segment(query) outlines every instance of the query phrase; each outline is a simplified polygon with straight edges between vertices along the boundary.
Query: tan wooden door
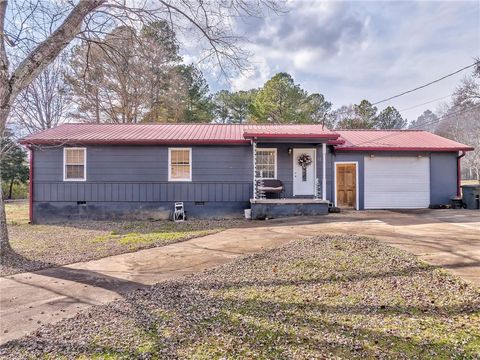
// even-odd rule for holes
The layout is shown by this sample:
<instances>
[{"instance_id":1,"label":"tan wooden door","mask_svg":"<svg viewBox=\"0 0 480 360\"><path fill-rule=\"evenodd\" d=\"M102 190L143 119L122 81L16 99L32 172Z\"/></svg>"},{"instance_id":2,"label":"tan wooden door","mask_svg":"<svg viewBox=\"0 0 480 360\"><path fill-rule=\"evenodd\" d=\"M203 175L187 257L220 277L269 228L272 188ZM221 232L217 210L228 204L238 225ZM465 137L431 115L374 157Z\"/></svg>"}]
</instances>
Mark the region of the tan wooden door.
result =
<instances>
[{"instance_id":1,"label":"tan wooden door","mask_svg":"<svg viewBox=\"0 0 480 360\"><path fill-rule=\"evenodd\" d=\"M356 164L336 164L336 175L337 207L343 207L356 208Z\"/></svg>"}]
</instances>

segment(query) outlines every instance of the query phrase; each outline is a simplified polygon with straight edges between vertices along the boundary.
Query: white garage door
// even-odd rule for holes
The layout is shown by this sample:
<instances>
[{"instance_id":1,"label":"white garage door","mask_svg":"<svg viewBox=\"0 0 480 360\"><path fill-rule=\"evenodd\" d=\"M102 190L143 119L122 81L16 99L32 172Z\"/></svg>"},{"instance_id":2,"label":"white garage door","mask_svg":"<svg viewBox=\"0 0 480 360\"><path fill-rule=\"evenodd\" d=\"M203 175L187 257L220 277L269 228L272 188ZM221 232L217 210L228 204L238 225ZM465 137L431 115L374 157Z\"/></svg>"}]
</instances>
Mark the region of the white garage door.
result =
<instances>
[{"instance_id":1,"label":"white garage door","mask_svg":"<svg viewBox=\"0 0 480 360\"><path fill-rule=\"evenodd\" d=\"M430 200L430 166L428 157L365 157L364 162L364 203L365 209L385 209L408 208L425 208L429 206Z\"/></svg>"}]
</instances>

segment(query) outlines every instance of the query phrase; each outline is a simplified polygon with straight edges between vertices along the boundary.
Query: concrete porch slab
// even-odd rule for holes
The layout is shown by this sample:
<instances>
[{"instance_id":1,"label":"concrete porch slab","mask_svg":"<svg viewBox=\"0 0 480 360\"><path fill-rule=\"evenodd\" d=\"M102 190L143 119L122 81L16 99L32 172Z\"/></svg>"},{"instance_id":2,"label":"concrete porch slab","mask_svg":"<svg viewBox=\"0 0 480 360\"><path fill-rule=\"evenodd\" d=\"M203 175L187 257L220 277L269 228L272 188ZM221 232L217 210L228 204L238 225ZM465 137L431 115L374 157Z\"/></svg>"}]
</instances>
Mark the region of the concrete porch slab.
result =
<instances>
[{"instance_id":1,"label":"concrete porch slab","mask_svg":"<svg viewBox=\"0 0 480 360\"><path fill-rule=\"evenodd\" d=\"M295 198L288 198L284 199L251 199L251 215L254 220L268 219L297 216L311 216L324 215L328 214L329 201L317 199Z\"/></svg>"}]
</instances>

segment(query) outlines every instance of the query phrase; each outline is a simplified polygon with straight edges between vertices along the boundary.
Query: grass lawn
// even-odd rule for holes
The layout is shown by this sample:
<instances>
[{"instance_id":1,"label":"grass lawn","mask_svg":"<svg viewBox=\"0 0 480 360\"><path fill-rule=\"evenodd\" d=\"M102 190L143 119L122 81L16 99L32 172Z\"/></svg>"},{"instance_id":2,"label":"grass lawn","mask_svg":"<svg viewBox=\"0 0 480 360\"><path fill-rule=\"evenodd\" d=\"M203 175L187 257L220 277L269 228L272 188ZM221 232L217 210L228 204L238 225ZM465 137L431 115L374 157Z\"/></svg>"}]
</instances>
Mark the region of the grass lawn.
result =
<instances>
[{"instance_id":1,"label":"grass lawn","mask_svg":"<svg viewBox=\"0 0 480 360\"><path fill-rule=\"evenodd\" d=\"M13 202L6 204L7 219L11 244L15 252L14 256L9 256L2 260L0 267L0 276L82 261L90 260L151 247L160 246L216 232L228 227L238 226L244 223L244 220L191 220L181 223L176 223L169 221L95 221L40 225L28 225L28 202Z\"/></svg>"},{"instance_id":2,"label":"grass lawn","mask_svg":"<svg viewBox=\"0 0 480 360\"><path fill-rule=\"evenodd\" d=\"M285 247L242 258L223 266L178 280L166 282L127 295L125 299L93 308L70 319L44 327L31 336L12 342L0 349L0 355L6 357L105 359L153 358L218 359L320 359L328 358L431 359L478 359L480 355L480 290L445 272L420 262L413 256L370 239L339 235L318 237L292 243Z\"/></svg>"},{"instance_id":3,"label":"grass lawn","mask_svg":"<svg viewBox=\"0 0 480 360\"><path fill-rule=\"evenodd\" d=\"M29 204L27 200L23 201L22 199L18 201L10 202L5 204L7 220L8 225L13 226L17 225L28 224L29 220L28 211L29 213Z\"/></svg>"}]
</instances>

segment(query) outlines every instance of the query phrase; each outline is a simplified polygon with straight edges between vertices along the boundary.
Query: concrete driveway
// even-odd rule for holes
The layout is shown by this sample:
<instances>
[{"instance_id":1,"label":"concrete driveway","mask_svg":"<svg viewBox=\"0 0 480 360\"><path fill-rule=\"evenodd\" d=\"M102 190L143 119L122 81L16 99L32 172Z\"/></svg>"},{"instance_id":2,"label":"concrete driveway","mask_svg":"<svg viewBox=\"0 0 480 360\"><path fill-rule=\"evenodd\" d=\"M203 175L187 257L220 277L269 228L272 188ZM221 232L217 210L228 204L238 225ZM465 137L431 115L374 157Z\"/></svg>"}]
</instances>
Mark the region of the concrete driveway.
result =
<instances>
[{"instance_id":1,"label":"concrete driveway","mask_svg":"<svg viewBox=\"0 0 480 360\"><path fill-rule=\"evenodd\" d=\"M317 219L317 223L312 227L307 220L305 225L316 233L315 231L327 233L344 233L371 236L390 245L407 251L416 255L422 260L436 266L440 266L470 282L480 286L480 211L472 210L459 210L444 209L440 210L373 211L349 211ZM302 222L298 220L294 225L297 231Z\"/></svg>"},{"instance_id":2,"label":"concrete driveway","mask_svg":"<svg viewBox=\"0 0 480 360\"><path fill-rule=\"evenodd\" d=\"M20 337L31 332L46 323L52 323L71 316L90 306L109 302L119 298L127 292L165 280L175 278L222 264L239 256L282 245L291 241L323 233L347 233L372 236L391 245L410 251L431 264L442 266L465 279L480 285L480 212L463 210L425 210L400 212L386 211L354 211L320 217L282 219L254 222L243 228L233 229L175 244L111 257L93 261L0 278L0 290L1 343Z\"/></svg>"}]
</instances>

